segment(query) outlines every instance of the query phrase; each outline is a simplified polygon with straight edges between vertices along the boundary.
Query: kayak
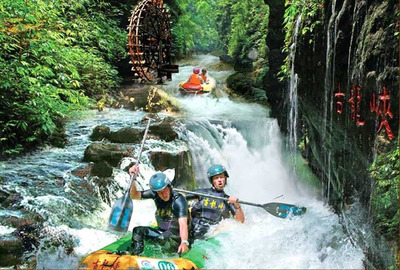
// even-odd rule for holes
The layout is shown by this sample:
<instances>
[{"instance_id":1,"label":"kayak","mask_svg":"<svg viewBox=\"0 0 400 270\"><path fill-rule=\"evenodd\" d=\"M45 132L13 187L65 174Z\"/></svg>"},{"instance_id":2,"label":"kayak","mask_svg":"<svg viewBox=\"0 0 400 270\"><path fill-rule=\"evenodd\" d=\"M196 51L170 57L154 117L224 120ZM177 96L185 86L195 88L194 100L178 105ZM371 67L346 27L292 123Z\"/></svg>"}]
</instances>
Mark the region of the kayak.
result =
<instances>
[{"instance_id":1,"label":"kayak","mask_svg":"<svg viewBox=\"0 0 400 270\"><path fill-rule=\"evenodd\" d=\"M155 269L198 269L198 267L190 258L199 254L199 251L195 252L191 255L180 258L165 258L165 255L160 254L160 248L151 244L145 244L144 256L130 255L127 251L131 244L131 234L129 234L105 247L86 256L79 264L79 269ZM201 260L197 260L199 264Z\"/></svg>"},{"instance_id":2,"label":"kayak","mask_svg":"<svg viewBox=\"0 0 400 270\"><path fill-rule=\"evenodd\" d=\"M213 256L215 257L219 253L220 245L221 247L220 242L214 237L212 237L205 240L196 240L194 244L192 246L190 250L182 255L182 258L190 260L192 262L200 269L206 268L207 261Z\"/></svg>"},{"instance_id":3,"label":"kayak","mask_svg":"<svg viewBox=\"0 0 400 270\"><path fill-rule=\"evenodd\" d=\"M214 84L211 83L198 85L185 82L181 82L179 85L179 92L185 95L187 94L192 95L197 95L210 94L214 87Z\"/></svg>"},{"instance_id":4,"label":"kayak","mask_svg":"<svg viewBox=\"0 0 400 270\"><path fill-rule=\"evenodd\" d=\"M92 253L87 256L80 262L79 267L80 270L85 269L172 269L201 269L205 267L208 259L218 252L220 245L218 240L213 237L205 240L196 240L189 251L185 253L179 258L178 258L176 253L168 254L162 251L159 246L151 243L146 243L145 248L143 253L145 256L130 255L127 251L131 244L131 233L99 250Z\"/></svg>"}]
</instances>

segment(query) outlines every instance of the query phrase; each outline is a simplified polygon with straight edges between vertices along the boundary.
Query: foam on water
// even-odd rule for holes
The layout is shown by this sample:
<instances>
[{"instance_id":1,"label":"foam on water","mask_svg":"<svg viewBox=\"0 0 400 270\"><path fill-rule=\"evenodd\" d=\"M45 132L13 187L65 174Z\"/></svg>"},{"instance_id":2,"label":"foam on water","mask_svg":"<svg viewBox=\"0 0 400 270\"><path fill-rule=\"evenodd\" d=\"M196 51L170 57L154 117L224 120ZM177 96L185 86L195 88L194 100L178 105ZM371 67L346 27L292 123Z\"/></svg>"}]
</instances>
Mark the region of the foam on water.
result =
<instances>
[{"instance_id":1,"label":"foam on water","mask_svg":"<svg viewBox=\"0 0 400 270\"><path fill-rule=\"evenodd\" d=\"M225 234L216 237L221 240L223 252L211 256L207 262L207 267L215 269L250 268L254 269L267 268L362 268L363 253L360 248L353 246L350 240L343 231L337 216L319 201L302 192L283 160L278 127L273 119L258 119L256 125L249 123L248 127L257 126L258 130L252 130L252 139L246 141L242 134L245 124L241 123L239 130L231 123L223 125L208 123L205 119L201 126L206 127L209 132L189 132L189 145L196 163L203 163L197 167L196 174L202 181L203 186L209 185L205 175L206 168L213 163L219 163L225 165L230 175L226 192L243 200L263 204L280 195L285 195L277 201L305 206L308 210L304 216L290 220L276 218L260 208L242 205L246 218L246 222L241 224L231 220L224 222ZM252 148L251 140L261 140L266 142L262 147ZM203 139L203 134L212 135ZM216 141L210 144L211 137ZM263 128L264 132L260 132L259 128ZM217 145L216 149L211 145Z\"/></svg>"},{"instance_id":2,"label":"foam on water","mask_svg":"<svg viewBox=\"0 0 400 270\"><path fill-rule=\"evenodd\" d=\"M169 93L175 95L184 108L181 118L183 124L178 130L180 138L186 141L166 142L148 139L141 161L138 180L144 188L148 188L148 180L155 171L146 157L147 151L160 150L176 153L190 148L195 175L200 187L210 186L205 173L210 164L219 163L225 165L230 175L226 192L243 200L258 203L266 203L281 195L278 201L296 204L307 207L307 213L302 217L289 220L276 218L260 208L242 205L246 218L244 225L232 219L223 221L224 233L215 236L222 241L220 251L207 260L207 268L218 269L247 268L362 268L363 254L360 248L354 247L343 231L337 216L317 198L306 193L291 172L282 155L282 140L277 121L268 117L268 109L260 105L231 99L223 91L223 82L232 70L217 71L210 68L209 73L216 81L218 96L183 97L178 94L177 85L191 74L193 67L213 66L218 63L218 58L211 56L197 56L180 66L180 74L173 74L173 80L162 87ZM0 163L3 190L21 192L24 207L48 217L44 230L45 238L37 252L38 269L65 269L76 268L79 260L88 254L103 247L120 238L122 234L106 231L111 207L103 202L99 189L85 194L84 184L94 185L72 175L71 171L81 166L84 148L90 144L89 136L95 125L104 124L110 126L112 130L137 125L145 113L122 110L109 110L104 112L91 112L90 117L73 121L67 125L68 145L65 149L47 148L22 158ZM152 200L134 201L134 208L129 230L138 225L150 225L154 220L155 205ZM114 169L112 185L110 189L110 201L115 201L122 196L130 182L129 175L122 169L135 159L125 158L119 169ZM22 215L17 211L1 209L1 217ZM13 228L1 226L0 237L9 234ZM65 250L68 245L73 246L73 250ZM57 245L60 240L69 242Z\"/></svg>"}]
</instances>

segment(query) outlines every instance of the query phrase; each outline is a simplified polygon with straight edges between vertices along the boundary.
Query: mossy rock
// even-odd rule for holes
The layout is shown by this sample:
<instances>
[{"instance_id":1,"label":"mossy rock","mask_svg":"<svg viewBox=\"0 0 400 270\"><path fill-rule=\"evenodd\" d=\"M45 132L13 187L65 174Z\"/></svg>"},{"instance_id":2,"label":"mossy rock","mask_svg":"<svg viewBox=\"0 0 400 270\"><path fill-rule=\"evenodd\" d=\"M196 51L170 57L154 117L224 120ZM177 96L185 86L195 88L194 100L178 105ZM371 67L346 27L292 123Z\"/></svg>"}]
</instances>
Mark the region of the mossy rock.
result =
<instances>
[{"instance_id":1,"label":"mossy rock","mask_svg":"<svg viewBox=\"0 0 400 270\"><path fill-rule=\"evenodd\" d=\"M147 104L145 107L145 111L153 113L158 112L164 111L165 112L176 112L180 111L180 107L179 103L176 99L169 95L164 91L155 87L151 87L147 98Z\"/></svg>"},{"instance_id":2,"label":"mossy rock","mask_svg":"<svg viewBox=\"0 0 400 270\"><path fill-rule=\"evenodd\" d=\"M251 91L253 84L252 78L251 76L251 72L246 72L244 73L240 72L236 72L228 77L227 80L227 86L234 92L243 95L248 95Z\"/></svg>"},{"instance_id":3,"label":"mossy rock","mask_svg":"<svg viewBox=\"0 0 400 270\"><path fill-rule=\"evenodd\" d=\"M108 126L102 125L97 125L93 130L91 136L90 134L90 139L93 141L100 141L104 139L108 138L110 132L110 128Z\"/></svg>"}]
</instances>

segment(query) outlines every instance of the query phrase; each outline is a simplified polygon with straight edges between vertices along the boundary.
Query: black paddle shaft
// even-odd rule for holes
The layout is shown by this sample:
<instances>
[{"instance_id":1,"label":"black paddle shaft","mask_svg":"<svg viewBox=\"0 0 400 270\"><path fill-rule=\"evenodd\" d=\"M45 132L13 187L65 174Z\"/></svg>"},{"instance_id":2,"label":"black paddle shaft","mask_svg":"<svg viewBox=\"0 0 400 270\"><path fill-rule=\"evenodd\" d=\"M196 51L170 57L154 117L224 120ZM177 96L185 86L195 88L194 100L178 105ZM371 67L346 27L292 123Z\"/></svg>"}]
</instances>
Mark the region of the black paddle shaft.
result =
<instances>
[{"instance_id":1,"label":"black paddle shaft","mask_svg":"<svg viewBox=\"0 0 400 270\"><path fill-rule=\"evenodd\" d=\"M281 203L277 203L273 202L274 203L260 204L255 203L239 200L236 202L248 205L260 207L267 211L269 213L277 217L281 218L285 218L291 214L294 215L301 215L305 213L306 212L306 208L304 207L300 207L290 204ZM220 197L212 195L196 192L192 191L188 191L176 188L174 188L175 191L189 194L198 195L196 196L206 197L228 201L228 198Z\"/></svg>"}]
</instances>

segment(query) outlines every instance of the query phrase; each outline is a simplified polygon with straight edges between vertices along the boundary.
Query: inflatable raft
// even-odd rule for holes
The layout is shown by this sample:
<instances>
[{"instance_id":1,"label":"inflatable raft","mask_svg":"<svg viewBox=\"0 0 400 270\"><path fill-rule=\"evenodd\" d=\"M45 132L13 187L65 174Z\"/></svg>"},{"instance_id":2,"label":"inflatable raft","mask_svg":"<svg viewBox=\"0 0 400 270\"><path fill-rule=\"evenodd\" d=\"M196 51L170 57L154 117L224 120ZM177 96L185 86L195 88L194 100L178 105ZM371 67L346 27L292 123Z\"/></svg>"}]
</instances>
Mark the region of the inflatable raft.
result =
<instances>
[{"instance_id":1,"label":"inflatable raft","mask_svg":"<svg viewBox=\"0 0 400 270\"><path fill-rule=\"evenodd\" d=\"M179 92L185 95L198 95L209 94L214 89L215 85L215 83L212 83L211 79L210 82L210 83L198 85L185 82L181 82L179 85Z\"/></svg>"},{"instance_id":2,"label":"inflatable raft","mask_svg":"<svg viewBox=\"0 0 400 270\"><path fill-rule=\"evenodd\" d=\"M171 270L176 269L195 269L204 268L211 254L217 252L219 246L219 242L213 238L201 241L196 241L190 250L184 254L179 259L177 254L159 254L160 250L152 244L146 243L145 245L144 256L129 255L128 250L131 245L131 234L128 234L115 242L101 249L90 254L81 261L79 265L79 269L135 269L167 269Z\"/></svg>"}]
</instances>

